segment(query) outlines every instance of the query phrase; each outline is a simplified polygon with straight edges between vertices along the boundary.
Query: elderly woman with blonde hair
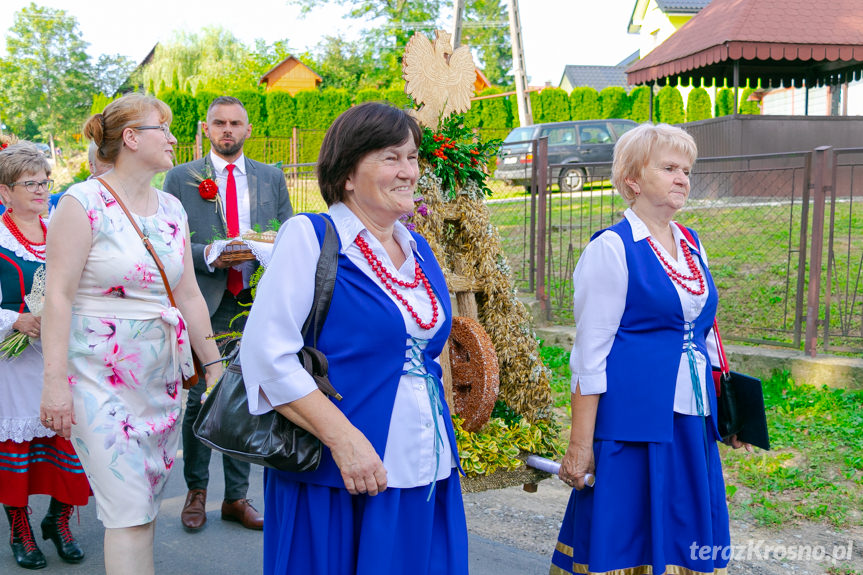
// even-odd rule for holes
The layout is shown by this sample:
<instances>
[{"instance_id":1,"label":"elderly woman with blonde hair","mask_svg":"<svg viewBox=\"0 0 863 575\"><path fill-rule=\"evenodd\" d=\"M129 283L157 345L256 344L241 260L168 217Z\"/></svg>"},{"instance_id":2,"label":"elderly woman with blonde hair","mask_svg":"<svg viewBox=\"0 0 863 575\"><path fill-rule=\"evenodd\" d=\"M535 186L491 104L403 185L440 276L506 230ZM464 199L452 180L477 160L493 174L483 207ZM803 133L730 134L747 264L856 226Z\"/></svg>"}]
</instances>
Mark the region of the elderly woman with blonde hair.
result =
<instances>
[{"instance_id":1,"label":"elderly woman with blonde hair","mask_svg":"<svg viewBox=\"0 0 863 575\"><path fill-rule=\"evenodd\" d=\"M172 116L168 106L155 98L132 93L108 105L102 113L93 115L84 126L84 136L96 142L98 160L115 166L105 176L74 185L61 197L48 234L48 278L44 316L45 376L41 409L43 418L59 436L71 437L93 488L100 519L105 527L105 565L108 574L153 574L154 523L178 447L180 435L182 378L193 373L190 344L204 363L216 362L208 367L206 377L212 385L222 372L215 342L206 338L211 332L209 314L194 276L186 214L179 200L150 186L154 175L172 168L176 141L169 128ZM177 304L170 301L157 264L132 224L137 226L158 255ZM128 217L120 206L120 201L130 210Z\"/></svg>"},{"instance_id":2,"label":"elderly woman with blonde hair","mask_svg":"<svg viewBox=\"0 0 863 575\"><path fill-rule=\"evenodd\" d=\"M717 306L717 294L698 235L672 220L690 196L690 173L698 152L693 138L681 129L663 124L643 124L626 133L615 146L612 182L629 206L620 222L596 234L582 254L574 272L574 316L578 332L571 356L572 380L572 424L569 444L560 469L560 479L573 487L554 554L550 573L665 573L696 574L724 572L730 553L729 523L718 444L716 393L711 375L711 358L718 359L711 333Z\"/></svg>"}]
</instances>

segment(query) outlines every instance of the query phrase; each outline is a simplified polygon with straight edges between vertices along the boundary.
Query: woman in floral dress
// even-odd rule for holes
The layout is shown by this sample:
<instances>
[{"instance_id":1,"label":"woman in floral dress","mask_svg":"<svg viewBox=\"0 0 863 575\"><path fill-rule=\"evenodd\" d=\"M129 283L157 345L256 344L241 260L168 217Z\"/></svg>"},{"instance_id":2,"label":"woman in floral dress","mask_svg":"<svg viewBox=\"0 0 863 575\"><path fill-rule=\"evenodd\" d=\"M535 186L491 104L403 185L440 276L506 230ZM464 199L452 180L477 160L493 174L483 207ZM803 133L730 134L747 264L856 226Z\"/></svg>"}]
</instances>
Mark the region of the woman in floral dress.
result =
<instances>
[{"instance_id":1,"label":"woman in floral dress","mask_svg":"<svg viewBox=\"0 0 863 575\"><path fill-rule=\"evenodd\" d=\"M153 546L154 522L178 446L180 434L181 376L193 373L190 343L205 364L219 359L216 343L205 338L211 333L209 315L193 274L186 214L178 200L150 186L151 177L172 167L174 138L170 131L171 111L161 100L133 93L114 102L86 122L83 134L98 144L98 158L115 166L100 179L80 183L67 191L52 218L52 230L48 240L48 280L44 318L46 368L42 402L42 414L56 432L71 439L92 485L100 519L105 526L105 561L107 573L146 574L154 573ZM110 192L109 185L128 208L143 234L148 237L163 263L178 306L171 307L159 270L131 223ZM219 363L208 366L207 379L211 385L222 372Z\"/></svg>"},{"instance_id":2,"label":"woman in floral dress","mask_svg":"<svg viewBox=\"0 0 863 575\"><path fill-rule=\"evenodd\" d=\"M46 494L51 496L48 513L40 525L43 538L52 539L62 560L72 563L83 561L84 553L70 532L69 521L74 505L86 505L91 492L80 462L70 442L44 426L38 417L43 365L41 350L39 317L28 306L25 296L33 291L34 276L38 275L45 262L45 221L39 216L45 209L53 182L49 179L51 168L43 154L32 143L20 142L0 150L0 198L7 209L0 218L0 341L14 333L33 338L19 355L0 360L0 500L10 524L10 545L18 565L29 570L47 566L46 558L37 545L28 517L29 495Z\"/></svg>"}]
</instances>

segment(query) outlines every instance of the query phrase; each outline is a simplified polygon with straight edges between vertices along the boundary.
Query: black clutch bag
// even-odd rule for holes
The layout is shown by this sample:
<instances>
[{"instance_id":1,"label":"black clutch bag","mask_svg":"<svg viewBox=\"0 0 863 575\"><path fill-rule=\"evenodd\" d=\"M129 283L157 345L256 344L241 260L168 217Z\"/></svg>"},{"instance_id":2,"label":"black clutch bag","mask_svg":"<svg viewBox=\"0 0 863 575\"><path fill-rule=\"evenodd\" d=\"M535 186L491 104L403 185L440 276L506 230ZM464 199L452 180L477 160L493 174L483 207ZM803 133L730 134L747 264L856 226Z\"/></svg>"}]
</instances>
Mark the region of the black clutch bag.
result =
<instances>
[{"instance_id":1,"label":"black clutch bag","mask_svg":"<svg viewBox=\"0 0 863 575\"><path fill-rule=\"evenodd\" d=\"M315 470L319 464L322 451L321 443L313 434L292 422L274 410L261 415L250 414L239 354L238 344L225 359L229 364L223 375L205 401L193 426L193 432L200 441L211 448L240 460L284 471L298 472ZM303 327L304 337L313 333L315 346L327 313L334 286L338 260L338 239L330 220L325 217L326 231L316 272L314 304ZM328 379L328 365L325 355L312 346L305 346L298 354L301 365L311 375L322 392L337 399L342 399Z\"/></svg>"},{"instance_id":2,"label":"black clutch bag","mask_svg":"<svg viewBox=\"0 0 863 575\"><path fill-rule=\"evenodd\" d=\"M757 446L766 450L770 449L762 385L759 379L730 370L716 322L714 328L720 360L720 387L717 394L717 426L721 436L724 441L735 435L739 441Z\"/></svg>"}]
</instances>

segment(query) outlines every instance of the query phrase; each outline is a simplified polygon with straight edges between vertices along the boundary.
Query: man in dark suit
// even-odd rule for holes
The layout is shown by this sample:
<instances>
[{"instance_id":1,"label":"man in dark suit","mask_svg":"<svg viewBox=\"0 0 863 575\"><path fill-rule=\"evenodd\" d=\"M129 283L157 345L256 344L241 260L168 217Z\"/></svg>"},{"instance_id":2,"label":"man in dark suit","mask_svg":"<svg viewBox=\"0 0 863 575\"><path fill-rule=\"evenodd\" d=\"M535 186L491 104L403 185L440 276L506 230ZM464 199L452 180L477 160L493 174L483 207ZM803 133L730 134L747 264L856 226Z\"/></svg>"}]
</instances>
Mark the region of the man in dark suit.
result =
<instances>
[{"instance_id":1,"label":"man in dark suit","mask_svg":"<svg viewBox=\"0 0 863 575\"><path fill-rule=\"evenodd\" d=\"M178 198L186 209L191 233L192 253L197 281L208 306L214 332L219 333L240 329L236 322L230 327L230 320L245 309L239 304L250 301L248 281L258 262L246 262L233 267L220 256L208 265L207 258L215 237L231 238L257 226L264 230L273 219L283 222L293 214L283 171L244 157L243 146L252 129L246 109L237 98L222 96L211 102L204 131L211 143L211 152L204 158L177 166L167 173L163 189ZM211 451L194 436L192 426L200 409L205 383L201 382L189 391L183 426L184 476L189 490L181 516L182 523L189 531L199 530L206 523L206 492ZM221 519L235 521L251 529L263 529L263 517L247 500L249 464L223 455L225 493L221 511ZM201 180L211 180L218 188L218 196L213 185Z\"/></svg>"}]
</instances>

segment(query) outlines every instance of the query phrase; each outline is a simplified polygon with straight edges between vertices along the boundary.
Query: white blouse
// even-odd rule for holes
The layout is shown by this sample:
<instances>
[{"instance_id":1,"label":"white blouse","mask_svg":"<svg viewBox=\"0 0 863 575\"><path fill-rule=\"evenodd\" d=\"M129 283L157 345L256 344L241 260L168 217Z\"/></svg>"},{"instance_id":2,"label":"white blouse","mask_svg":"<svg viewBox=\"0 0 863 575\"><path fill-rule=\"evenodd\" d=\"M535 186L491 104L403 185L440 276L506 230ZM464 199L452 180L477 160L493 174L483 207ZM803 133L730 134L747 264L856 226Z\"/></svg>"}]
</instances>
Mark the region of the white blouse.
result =
<instances>
[{"instance_id":1,"label":"white blouse","mask_svg":"<svg viewBox=\"0 0 863 575\"><path fill-rule=\"evenodd\" d=\"M250 410L254 414L266 413L274 406L296 401L318 388L299 363L296 354L304 344L300 331L311 307L314 294L314 279L320 248L312 223L307 217L294 217L284 223L279 232L271 261L260 282L253 307L244 330L241 357ZM421 486L448 477L456 463L451 453L443 416L433 415L424 377L403 374L396 394L383 461L389 487L406 488ZM376 256L394 276L406 282L414 281L416 243L408 231L399 221L394 225L394 236L406 256L406 261L397 269L385 249L346 205L337 202L329 210L341 242L341 251L385 292L402 314L408 335L429 340L443 324L443 309L439 306L439 320L431 330L422 330L401 303L383 287L353 239L361 234ZM431 303L424 288L411 289L395 287L424 321L432 317ZM443 444L436 437L435 416ZM405 363L406 371L410 366L408 350ZM436 444L440 458L435 455Z\"/></svg>"},{"instance_id":2,"label":"white blouse","mask_svg":"<svg viewBox=\"0 0 863 575\"><path fill-rule=\"evenodd\" d=\"M570 361L572 375L571 388L574 393L578 385L583 395L600 394L606 392L606 361L625 309L628 283L628 271L623 241L617 233L604 233L589 243L580 257L573 275L574 295L574 315L577 331ZM682 414L697 415L697 408L687 353L682 348L675 391L674 411ZM706 285L704 294L694 295L672 281L680 299L685 322L694 322L706 303L710 287ZM634 243L652 236L645 224L631 209L627 209L624 215L631 225ZM681 249L676 260L657 241L653 241L664 257L679 272L689 275L689 268ZM711 328L706 341L712 365L719 365L716 342ZM707 359L695 349L694 354L700 379L704 380ZM704 402L704 415L708 415L710 411L706 387L711 381L699 381ZM685 238L677 225L671 224L675 245ZM706 266L707 259L703 246L697 247ZM704 273L696 256L695 265Z\"/></svg>"}]
</instances>

